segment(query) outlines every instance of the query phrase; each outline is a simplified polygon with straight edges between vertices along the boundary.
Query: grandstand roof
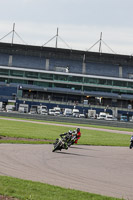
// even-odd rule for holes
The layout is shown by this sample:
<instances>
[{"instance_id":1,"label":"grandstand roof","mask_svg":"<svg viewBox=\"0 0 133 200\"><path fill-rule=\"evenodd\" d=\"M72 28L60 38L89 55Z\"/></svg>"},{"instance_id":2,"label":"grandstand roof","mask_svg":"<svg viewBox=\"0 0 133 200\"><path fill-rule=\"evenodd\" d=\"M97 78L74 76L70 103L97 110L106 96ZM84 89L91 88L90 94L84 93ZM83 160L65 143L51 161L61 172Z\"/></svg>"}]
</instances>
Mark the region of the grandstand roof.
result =
<instances>
[{"instance_id":1,"label":"grandstand roof","mask_svg":"<svg viewBox=\"0 0 133 200\"><path fill-rule=\"evenodd\" d=\"M40 57L51 58L51 57L58 58L65 58L73 60L79 60L85 62L90 62L107 63L112 63L118 65L133 65L133 56L129 55L131 56L125 55L104 53L94 52L77 50L67 49L58 48L48 47L37 46L29 45L16 44L6 43L0 42L0 51L1 53L22 55L36 56Z\"/></svg>"}]
</instances>

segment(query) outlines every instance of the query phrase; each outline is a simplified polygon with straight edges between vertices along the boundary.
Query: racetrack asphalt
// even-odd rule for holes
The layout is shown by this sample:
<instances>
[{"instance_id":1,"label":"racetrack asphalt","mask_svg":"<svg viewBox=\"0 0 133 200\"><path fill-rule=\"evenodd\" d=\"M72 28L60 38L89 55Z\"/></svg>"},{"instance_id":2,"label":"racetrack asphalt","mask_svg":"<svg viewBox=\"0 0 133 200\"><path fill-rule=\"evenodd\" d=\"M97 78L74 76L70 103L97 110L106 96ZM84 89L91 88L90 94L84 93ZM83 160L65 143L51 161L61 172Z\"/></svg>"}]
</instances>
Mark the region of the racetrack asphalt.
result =
<instances>
[{"instance_id":1,"label":"racetrack asphalt","mask_svg":"<svg viewBox=\"0 0 133 200\"><path fill-rule=\"evenodd\" d=\"M39 145L37 144L0 144L0 175L3 175L15 177L23 179L37 181L67 188L71 188L92 193L121 198L132 200L133 198L133 193L132 195L133 188L132 184L133 180L133 163L132 158L133 154L133 150L131 150L127 147L85 146L87 145L74 145L67 150L58 151L53 153L52 150L52 145L48 144Z\"/></svg>"}]
</instances>

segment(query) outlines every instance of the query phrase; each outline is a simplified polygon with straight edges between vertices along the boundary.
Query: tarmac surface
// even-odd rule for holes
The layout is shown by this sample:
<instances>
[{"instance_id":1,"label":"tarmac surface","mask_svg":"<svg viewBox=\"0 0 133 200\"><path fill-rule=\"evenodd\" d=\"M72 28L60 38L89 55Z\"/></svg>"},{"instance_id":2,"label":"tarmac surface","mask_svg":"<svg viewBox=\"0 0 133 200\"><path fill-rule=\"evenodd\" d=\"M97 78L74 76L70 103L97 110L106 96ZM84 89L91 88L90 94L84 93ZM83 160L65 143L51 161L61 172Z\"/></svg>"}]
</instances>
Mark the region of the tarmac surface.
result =
<instances>
[{"instance_id":1,"label":"tarmac surface","mask_svg":"<svg viewBox=\"0 0 133 200\"><path fill-rule=\"evenodd\" d=\"M27 144L0 144L0 175L3 175L15 177L23 179L37 181L67 188L71 188L92 193L121 198L133 200L133 156L133 150L131 150L127 147L117 147L95 146L75 145L67 150L58 151L53 153L52 150L52 145L48 144L43 145Z\"/></svg>"}]
</instances>

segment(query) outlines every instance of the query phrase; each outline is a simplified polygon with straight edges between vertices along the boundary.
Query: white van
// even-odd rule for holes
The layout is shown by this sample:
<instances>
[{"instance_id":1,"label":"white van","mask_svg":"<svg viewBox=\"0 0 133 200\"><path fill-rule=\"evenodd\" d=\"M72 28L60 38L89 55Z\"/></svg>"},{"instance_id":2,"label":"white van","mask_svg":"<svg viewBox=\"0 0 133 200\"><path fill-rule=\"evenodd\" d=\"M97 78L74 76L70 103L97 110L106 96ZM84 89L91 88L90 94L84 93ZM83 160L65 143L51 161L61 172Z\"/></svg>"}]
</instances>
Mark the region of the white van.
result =
<instances>
[{"instance_id":1,"label":"white van","mask_svg":"<svg viewBox=\"0 0 133 200\"><path fill-rule=\"evenodd\" d=\"M73 117L79 117L79 110L77 109L73 109L73 113L72 111L73 115Z\"/></svg>"},{"instance_id":2,"label":"white van","mask_svg":"<svg viewBox=\"0 0 133 200\"><path fill-rule=\"evenodd\" d=\"M15 106L13 105L6 105L6 110L7 112L11 112L15 110Z\"/></svg>"},{"instance_id":3,"label":"white van","mask_svg":"<svg viewBox=\"0 0 133 200\"><path fill-rule=\"evenodd\" d=\"M117 121L117 118L113 117L113 115L111 115L107 114L106 118L104 119L107 120Z\"/></svg>"},{"instance_id":4,"label":"white van","mask_svg":"<svg viewBox=\"0 0 133 200\"><path fill-rule=\"evenodd\" d=\"M108 116L107 114L105 120L113 120L113 116L108 114Z\"/></svg>"},{"instance_id":5,"label":"white van","mask_svg":"<svg viewBox=\"0 0 133 200\"><path fill-rule=\"evenodd\" d=\"M54 111L54 115L60 115L61 111L61 108L57 107L55 107L53 108L55 112Z\"/></svg>"},{"instance_id":6,"label":"white van","mask_svg":"<svg viewBox=\"0 0 133 200\"><path fill-rule=\"evenodd\" d=\"M63 115L65 116L69 116L67 117L72 116L72 110L73 109L65 108Z\"/></svg>"},{"instance_id":7,"label":"white van","mask_svg":"<svg viewBox=\"0 0 133 200\"><path fill-rule=\"evenodd\" d=\"M37 113L43 115L47 115L48 114L47 107L48 106L46 106L40 105L42 106L38 106L37 109Z\"/></svg>"},{"instance_id":8,"label":"white van","mask_svg":"<svg viewBox=\"0 0 133 200\"><path fill-rule=\"evenodd\" d=\"M106 113L102 112L100 112L98 117L96 118L99 119L105 119L106 117Z\"/></svg>"},{"instance_id":9,"label":"white van","mask_svg":"<svg viewBox=\"0 0 133 200\"><path fill-rule=\"evenodd\" d=\"M49 110L48 114L51 115L55 115L55 110L53 109L49 109Z\"/></svg>"},{"instance_id":10,"label":"white van","mask_svg":"<svg viewBox=\"0 0 133 200\"><path fill-rule=\"evenodd\" d=\"M27 104L19 104L18 112L23 113L28 113L29 105Z\"/></svg>"}]
</instances>

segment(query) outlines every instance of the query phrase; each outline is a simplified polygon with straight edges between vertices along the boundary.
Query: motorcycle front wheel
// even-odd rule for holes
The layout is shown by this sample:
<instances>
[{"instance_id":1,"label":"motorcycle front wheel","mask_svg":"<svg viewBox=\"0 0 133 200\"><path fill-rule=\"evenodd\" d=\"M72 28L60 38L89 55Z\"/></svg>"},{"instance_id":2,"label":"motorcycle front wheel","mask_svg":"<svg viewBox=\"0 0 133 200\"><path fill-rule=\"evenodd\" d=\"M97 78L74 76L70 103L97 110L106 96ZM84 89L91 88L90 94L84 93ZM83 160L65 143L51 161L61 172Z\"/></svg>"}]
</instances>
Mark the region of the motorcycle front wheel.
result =
<instances>
[{"instance_id":1,"label":"motorcycle front wheel","mask_svg":"<svg viewBox=\"0 0 133 200\"><path fill-rule=\"evenodd\" d=\"M54 145L52 152L55 152L57 150L61 150L60 144L61 144L60 140L58 143Z\"/></svg>"}]
</instances>

